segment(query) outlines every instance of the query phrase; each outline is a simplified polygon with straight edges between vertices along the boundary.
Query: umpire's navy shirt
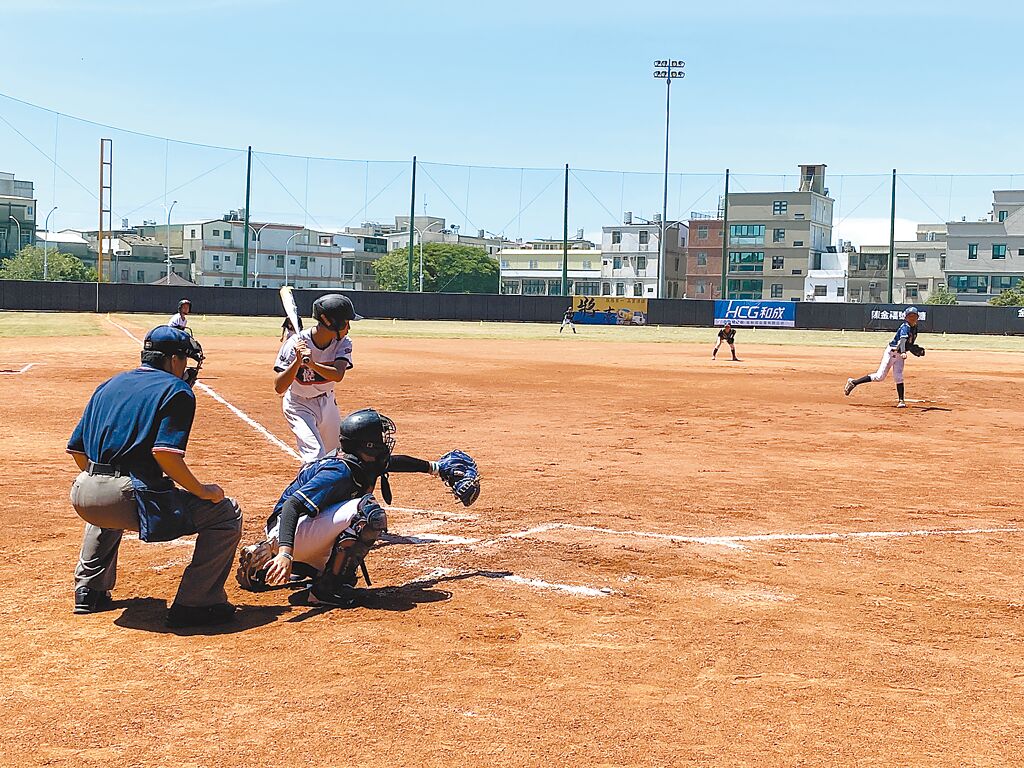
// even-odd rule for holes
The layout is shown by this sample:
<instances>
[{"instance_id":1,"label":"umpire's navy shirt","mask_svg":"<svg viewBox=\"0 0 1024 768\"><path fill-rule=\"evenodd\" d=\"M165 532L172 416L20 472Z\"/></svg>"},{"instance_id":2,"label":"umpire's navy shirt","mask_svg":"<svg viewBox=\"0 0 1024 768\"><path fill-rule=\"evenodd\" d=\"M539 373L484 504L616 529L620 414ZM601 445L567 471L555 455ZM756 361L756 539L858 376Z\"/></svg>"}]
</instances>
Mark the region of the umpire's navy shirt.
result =
<instances>
[{"instance_id":1,"label":"umpire's navy shirt","mask_svg":"<svg viewBox=\"0 0 1024 768\"><path fill-rule=\"evenodd\" d=\"M67 452L85 454L92 462L111 465L130 475L139 485L154 489L166 489L173 486L152 455L153 450L184 454L195 415L195 395L186 382L166 371L146 365L136 369L118 374L98 387L92 396L68 443Z\"/></svg>"}]
</instances>

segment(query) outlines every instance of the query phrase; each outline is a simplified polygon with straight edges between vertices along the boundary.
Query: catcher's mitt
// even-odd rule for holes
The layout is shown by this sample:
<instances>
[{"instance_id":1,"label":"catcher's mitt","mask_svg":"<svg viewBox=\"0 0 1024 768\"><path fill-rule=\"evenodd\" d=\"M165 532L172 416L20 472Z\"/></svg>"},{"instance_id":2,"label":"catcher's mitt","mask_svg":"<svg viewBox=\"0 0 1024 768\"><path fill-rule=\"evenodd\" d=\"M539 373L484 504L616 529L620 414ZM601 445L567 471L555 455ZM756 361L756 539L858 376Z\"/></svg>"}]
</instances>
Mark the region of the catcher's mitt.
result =
<instances>
[{"instance_id":1,"label":"catcher's mitt","mask_svg":"<svg viewBox=\"0 0 1024 768\"><path fill-rule=\"evenodd\" d=\"M241 548L239 555L239 566L236 572L236 579L242 588L251 591L259 591L266 588L265 578L267 564L278 554L278 542L275 538Z\"/></svg>"},{"instance_id":2,"label":"catcher's mitt","mask_svg":"<svg viewBox=\"0 0 1024 768\"><path fill-rule=\"evenodd\" d=\"M907 347L907 350L913 355L917 357L921 357L925 356L926 350L922 347L916 344L912 344Z\"/></svg>"},{"instance_id":3,"label":"catcher's mitt","mask_svg":"<svg viewBox=\"0 0 1024 768\"><path fill-rule=\"evenodd\" d=\"M467 507L473 504L480 495L480 482L479 471L476 463L471 456L460 450L454 450L447 453L438 460L438 475L456 497Z\"/></svg>"}]
</instances>

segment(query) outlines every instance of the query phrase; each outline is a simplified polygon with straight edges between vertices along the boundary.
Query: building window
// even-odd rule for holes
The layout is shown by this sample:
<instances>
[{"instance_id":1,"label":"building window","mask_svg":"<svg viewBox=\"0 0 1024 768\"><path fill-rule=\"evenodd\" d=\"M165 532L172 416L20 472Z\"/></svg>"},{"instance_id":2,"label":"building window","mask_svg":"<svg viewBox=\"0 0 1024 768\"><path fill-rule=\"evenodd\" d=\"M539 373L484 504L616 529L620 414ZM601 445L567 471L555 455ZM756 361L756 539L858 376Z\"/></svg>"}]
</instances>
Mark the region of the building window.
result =
<instances>
[{"instance_id":1,"label":"building window","mask_svg":"<svg viewBox=\"0 0 1024 768\"><path fill-rule=\"evenodd\" d=\"M645 270L647 266L647 257L643 256L639 256L637 259L637 270Z\"/></svg>"},{"instance_id":2,"label":"building window","mask_svg":"<svg viewBox=\"0 0 1024 768\"><path fill-rule=\"evenodd\" d=\"M649 231L643 230L638 232L639 236L639 244L644 245L649 244Z\"/></svg>"},{"instance_id":3,"label":"building window","mask_svg":"<svg viewBox=\"0 0 1024 768\"><path fill-rule=\"evenodd\" d=\"M544 295L546 285L546 281L542 280L523 280L523 295Z\"/></svg>"},{"instance_id":4,"label":"building window","mask_svg":"<svg viewBox=\"0 0 1024 768\"><path fill-rule=\"evenodd\" d=\"M709 229L708 225L698 225L697 230L697 240L707 240L709 236Z\"/></svg>"},{"instance_id":5,"label":"building window","mask_svg":"<svg viewBox=\"0 0 1024 768\"><path fill-rule=\"evenodd\" d=\"M561 280L547 280L547 295L561 295ZM571 295L571 288L570 286L569 294Z\"/></svg>"},{"instance_id":6,"label":"building window","mask_svg":"<svg viewBox=\"0 0 1024 768\"><path fill-rule=\"evenodd\" d=\"M215 262L215 263L220 261L220 255L216 253L214 254L213 255L213 262Z\"/></svg>"},{"instance_id":7,"label":"building window","mask_svg":"<svg viewBox=\"0 0 1024 768\"><path fill-rule=\"evenodd\" d=\"M977 259L978 255L978 243L968 243L968 259Z\"/></svg>"},{"instance_id":8,"label":"building window","mask_svg":"<svg viewBox=\"0 0 1024 768\"><path fill-rule=\"evenodd\" d=\"M195 261L197 254L195 250L190 250L189 254L192 261Z\"/></svg>"},{"instance_id":9,"label":"building window","mask_svg":"<svg viewBox=\"0 0 1024 768\"><path fill-rule=\"evenodd\" d=\"M1024 256L1024 248L1020 248L1019 250L1018 248L1018 256Z\"/></svg>"},{"instance_id":10,"label":"building window","mask_svg":"<svg viewBox=\"0 0 1024 768\"><path fill-rule=\"evenodd\" d=\"M907 283L905 286L905 299L908 300L917 299L919 294L918 291L918 284L912 283Z\"/></svg>"},{"instance_id":11,"label":"building window","mask_svg":"<svg viewBox=\"0 0 1024 768\"><path fill-rule=\"evenodd\" d=\"M679 272L680 262L680 261L679 257L675 257L674 262L674 270L677 274Z\"/></svg>"},{"instance_id":12,"label":"building window","mask_svg":"<svg viewBox=\"0 0 1024 768\"><path fill-rule=\"evenodd\" d=\"M216 229L212 229L212 236L215 237L219 237L220 235L220 230Z\"/></svg>"},{"instance_id":13,"label":"building window","mask_svg":"<svg viewBox=\"0 0 1024 768\"><path fill-rule=\"evenodd\" d=\"M780 270L784 269L784 256L772 256L772 270Z\"/></svg>"},{"instance_id":14,"label":"building window","mask_svg":"<svg viewBox=\"0 0 1024 768\"><path fill-rule=\"evenodd\" d=\"M195 240L196 236L196 231L194 228L190 230L190 238Z\"/></svg>"},{"instance_id":15,"label":"building window","mask_svg":"<svg viewBox=\"0 0 1024 768\"><path fill-rule=\"evenodd\" d=\"M611 295L611 288L610 283L604 282L606 283L602 283L602 287L601 294L605 296Z\"/></svg>"},{"instance_id":16,"label":"building window","mask_svg":"<svg viewBox=\"0 0 1024 768\"><path fill-rule=\"evenodd\" d=\"M236 253L236 265L239 266L243 266L243 255L242 253L238 253L237 255Z\"/></svg>"},{"instance_id":17,"label":"building window","mask_svg":"<svg viewBox=\"0 0 1024 768\"><path fill-rule=\"evenodd\" d=\"M842 286L838 286L837 289L837 297L841 298L844 297L845 293L845 288Z\"/></svg>"},{"instance_id":18,"label":"building window","mask_svg":"<svg viewBox=\"0 0 1024 768\"><path fill-rule=\"evenodd\" d=\"M983 294L988 293L988 276L984 275L950 275L948 278L948 287L956 293L974 293Z\"/></svg>"},{"instance_id":19,"label":"building window","mask_svg":"<svg viewBox=\"0 0 1024 768\"><path fill-rule=\"evenodd\" d=\"M1004 210L1000 210L998 213L998 222L1004 222L1008 215L1008 211Z\"/></svg>"},{"instance_id":20,"label":"building window","mask_svg":"<svg viewBox=\"0 0 1024 768\"><path fill-rule=\"evenodd\" d=\"M732 279L727 282L728 298L737 299L762 299L763 280L744 280Z\"/></svg>"},{"instance_id":21,"label":"building window","mask_svg":"<svg viewBox=\"0 0 1024 768\"><path fill-rule=\"evenodd\" d=\"M619 281L616 285L616 296L625 296L625 283Z\"/></svg>"},{"instance_id":22,"label":"building window","mask_svg":"<svg viewBox=\"0 0 1024 768\"><path fill-rule=\"evenodd\" d=\"M814 285L814 297L827 297L828 293L826 285Z\"/></svg>"},{"instance_id":23,"label":"building window","mask_svg":"<svg viewBox=\"0 0 1024 768\"><path fill-rule=\"evenodd\" d=\"M782 215L786 213L788 209L788 201L773 201L773 215Z\"/></svg>"},{"instance_id":24,"label":"building window","mask_svg":"<svg viewBox=\"0 0 1024 768\"><path fill-rule=\"evenodd\" d=\"M582 263L582 268L586 270L592 269L592 261L590 260L584 260Z\"/></svg>"},{"instance_id":25,"label":"building window","mask_svg":"<svg viewBox=\"0 0 1024 768\"><path fill-rule=\"evenodd\" d=\"M796 220L804 220L805 218L805 214L803 213L797 213L793 215Z\"/></svg>"},{"instance_id":26,"label":"building window","mask_svg":"<svg viewBox=\"0 0 1024 768\"><path fill-rule=\"evenodd\" d=\"M785 242L785 228L774 228L773 231L773 242L777 243L781 242Z\"/></svg>"},{"instance_id":27,"label":"building window","mask_svg":"<svg viewBox=\"0 0 1024 768\"><path fill-rule=\"evenodd\" d=\"M738 225L730 225L730 243L739 245L758 244L763 244L766 227L763 225L754 225L740 224Z\"/></svg>"},{"instance_id":28,"label":"building window","mask_svg":"<svg viewBox=\"0 0 1024 768\"><path fill-rule=\"evenodd\" d=\"M861 290L858 286L858 288L851 288L850 297L850 301L856 303L860 303L861 294Z\"/></svg>"},{"instance_id":29,"label":"building window","mask_svg":"<svg viewBox=\"0 0 1024 768\"><path fill-rule=\"evenodd\" d=\"M633 290L633 296L643 296L643 284L638 282L634 283Z\"/></svg>"},{"instance_id":30,"label":"building window","mask_svg":"<svg viewBox=\"0 0 1024 768\"><path fill-rule=\"evenodd\" d=\"M226 239L231 239L231 231L226 229L223 233L223 238Z\"/></svg>"},{"instance_id":31,"label":"building window","mask_svg":"<svg viewBox=\"0 0 1024 768\"><path fill-rule=\"evenodd\" d=\"M946 266L946 252L941 252L940 255L940 270L945 272ZM1021 250L1021 255L1024 255L1024 249Z\"/></svg>"},{"instance_id":32,"label":"building window","mask_svg":"<svg viewBox=\"0 0 1024 768\"><path fill-rule=\"evenodd\" d=\"M992 259L1006 259L1006 252L1007 248L1006 244L992 244Z\"/></svg>"},{"instance_id":33,"label":"building window","mask_svg":"<svg viewBox=\"0 0 1024 768\"><path fill-rule=\"evenodd\" d=\"M502 269L509 269L509 261L504 259L499 262ZM588 262L584 262L585 266Z\"/></svg>"},{"instance_id":34,"label":"building window","mask_svg":"<svg viewBox=\"0 0 1024 768\"><path fill-rule=\"evenodd\" d=\"M799 240L793 242L793 246L796 247L803 247L804 243L803 241Z\"/></svg>"},{"instance_id":35,"label":"building window","mask_svg":"<svg viewBox=\"0 0 1024 768\"><path fill-rule=\"evenodd\" d=\"M706 284L704 280L698 280L696 284L696 293L699 295L704 295L706 288Z\"/></svg>"},{"instance_id":36,"label":"building window","mask_svg":"<svg viewBox=\"0 0 1024 768\"><path fill-rule=\"evenodd\" d=\"M280 269L284 269L284 255L279 255L275 257L276 263L276 268Z\"/></svg>"},{"instance_id":37,"label":"building window","mask_svg":"<svg viewBox=\"0 0 1024 768\"><path fill-rule=\"evenodd\" d=\"M529 260L529 269L537 269L538 267L538 261L536 260Z\"/></svg>"},{"instance_id":38,"label":"building window","mask_svg":"<svg viewBox=\"0 0 1024 768\"><path fill-rule=\"evenodd\" d=\"M732 272L763 272L764 252L729 252L729 270Z\"/></svg>"},{"instance_id":39,"label":"building window","mask_svg":"<svg viewBox=\"0 0 1024 768\"><path fill-rule=\"evenodd\" d=\"M319 235L319 246L331 246L332 244L330 235Z\"/></svg>"},{"instance_id":40,"label":"building window","mask_svg":"<svg viewBox=\"0 0 1024 768\"><path fill-rule=\"evenodd\" d=\"M697 266L707 266L707 253L702 251L697 253Z\"/></svg>"},{"instance_id":41,"label":"building window","mask_svg":"<svg viewBox=\"0 0 1024 768\"><path fill-rule=\"evenodd\" d=\"M319 288L319 284L314 282L311 282L309 285L310 288Z\"/></svg>"},{"instance_id":42,"label":"building window","mask_svg":"<svg viewBox=\"0 0 1024 768\"><path fill-rule=\"evenodd\" d=\"M621 257L613 257L613 269L617 270L622 268L622 261Z\"/></svg>"},{"instance_id":43,"label":"building window","mask_svg":"<svg viewBox=\"0 0 1024 768\"><path fill-rule=\"evenodd\" d=\"M308 270L308 257L302 256L300 258L300 262L299 266L301 270Z\"/></svg>"},{"instance_id":44,"label":"building window","mask_svg":"<svg viewBox=\"0 0 1024 768\"><path fill-rule=\"evenodd\" d=\"M145 282L145 275L144 270L138 270L137 273L137 282L141 283Z\"/></svg>"},{"instance_id":45,"label":"building window","mask_svg":"<svg viewBox=\"0 0 1024 768\"><path fill-rule=\"evenodd\" d=\"M897 254L897 269L909 269L909 254Z\"/></svg>"},{"instance_id":46,"label":"building window","mask_svg":"<svg viewBox=\"0 0 1024 768\"><path fill-rule=\"evenodd\" d=\"M915 262L922 263L926 261L926 253L915 253Z\"/></svg>"},{"instance_id":47,"label":"building window","mask_svg":"<svg viewBox=\"0 0 1024 768\"><path fill-rule=\"evenodd\" d=\"M797 268L799 269L792 269L791 272L792 275L801 275L802 273L802 269Z\"/></svg>"},{"instance_id":48,"label":"building window","mask_svg":"<svg viewBox=\"0 0 1024 768\"><path fill-rule=\"evenodd\" d=\"M576 295L591 296L595 296L599 294L600 286L598 282L592 281L577 281L575 287Z\"/></svg>"},{"instance_id":49,"label":"building window","mask_svg":"<svg viewBox=\"0 0 1024 768\"><path fill-rule=\"evenodd\" d=\"M999 276L993 275L991 278L991 288L993 293L999 293L1005 290L1009 290L1015 288L1022 278L1018 276Z\"/></svg>"},{"instance_id":50,"label":"building window","mask_svg":"<svg viewBox=\"0 0 1024 768\"><path fill-rule=\"evenodd\" d=\"M771 298L775 299L783 297L783 284L771 284Z\"/></svg>"},{"instance_id":51,"label":"building window","mask_svg":"<svg viewBox=\"0 0 1024 768\"><path fill-rule=\"evenodd\" d=\"M611 236L611 240L612 244L620 244L621 242L622 235L621 231L612 231Z\"/></svg>"}]
</instances>

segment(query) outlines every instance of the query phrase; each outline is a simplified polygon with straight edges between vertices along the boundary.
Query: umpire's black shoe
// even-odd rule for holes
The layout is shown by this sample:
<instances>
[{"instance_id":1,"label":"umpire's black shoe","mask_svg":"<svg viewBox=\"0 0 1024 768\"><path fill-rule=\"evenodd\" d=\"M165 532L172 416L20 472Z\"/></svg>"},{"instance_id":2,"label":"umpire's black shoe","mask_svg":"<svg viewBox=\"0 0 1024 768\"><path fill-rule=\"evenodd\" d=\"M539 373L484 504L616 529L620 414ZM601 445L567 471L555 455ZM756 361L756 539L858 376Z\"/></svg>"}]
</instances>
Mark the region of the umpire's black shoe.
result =
<instances>
[{"instance_id":1,"label":"umpire's black shoe","mask_svg":"<svg viewBox=\"0 0 1024 768\"><path fill-rule=\"evenodd\" d=\"M167 612L166 626L170 628L179 628L214 625L229 622L234 618L235 608L232 604L226 602L209 606L186 606L174 603Z\"/></svg>"},{"instance_id":2,"label":"umpire's black shoe","mask_svg":"<svg viewBox=\"0 0 1024 768\"><path fill-rule=\"evenodd\" d=\"M78 587L75 591L75 595L74 614L91 614L106 610L112 607L112 599L109 591L96 590L86 587Z\"/></svg>"}]
</instances>

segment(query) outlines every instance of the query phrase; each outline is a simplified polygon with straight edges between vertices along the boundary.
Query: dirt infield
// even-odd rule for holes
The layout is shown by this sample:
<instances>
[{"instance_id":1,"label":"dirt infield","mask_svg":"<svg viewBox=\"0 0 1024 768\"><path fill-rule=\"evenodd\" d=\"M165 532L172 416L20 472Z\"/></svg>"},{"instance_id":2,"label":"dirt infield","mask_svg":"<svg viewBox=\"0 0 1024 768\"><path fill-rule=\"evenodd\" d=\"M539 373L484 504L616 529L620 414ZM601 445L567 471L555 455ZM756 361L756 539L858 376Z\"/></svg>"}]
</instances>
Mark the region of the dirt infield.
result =
<instances>
[{"instance_id":1,"label":"dirt infield","mask_svg":"<svg viewBox=\"0 0 1024 768\"><path fill-rule=\"evenodd\" d=\"M1020 765L1023 752L1024 521L1019 508L1024 355L998 352L935 351L908 364L908 410L896 410L892 381L841 394L845 378L875 369L877 350L739 344L742 363L711 359L708 344L583 343L566 335L545 340L355 338L356 366L338 391L342 410L376 406L399 424L398 451L431 458L455 446L471 451L482 467L485 491L476 506L464 511L433 477L396 475L392 530L405 538L374 551L367 561L377 589L364 608L327 611L305 607L301 590L247 594L229 580L229 598L241 607L237 623L214 631L171 632L161 620L191 550L188 544L122 544L114 611L72 616L72 574L82 529L66 498L76 468L63 447L94 386L138 360L138 344L108 322L97 335L61 340L28 337L0 339L0 418L2 424L0 632L0 764L209 766L304 765L413 766ZM295 461L214 399L201 392L188 458L202 481L222 483L246 513L244 544L255 540L266 514L297 468ZM286 442L292 442L271 385L275 338L203 338L209 356L201 381ZM128 318L126 329L140 337L148 328Z\"/></svg>"}]
</instances>

